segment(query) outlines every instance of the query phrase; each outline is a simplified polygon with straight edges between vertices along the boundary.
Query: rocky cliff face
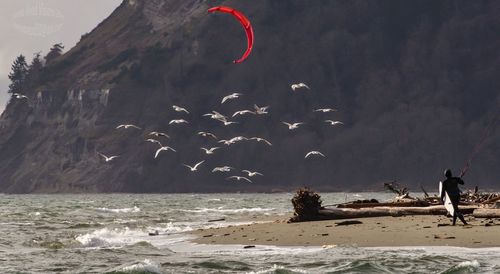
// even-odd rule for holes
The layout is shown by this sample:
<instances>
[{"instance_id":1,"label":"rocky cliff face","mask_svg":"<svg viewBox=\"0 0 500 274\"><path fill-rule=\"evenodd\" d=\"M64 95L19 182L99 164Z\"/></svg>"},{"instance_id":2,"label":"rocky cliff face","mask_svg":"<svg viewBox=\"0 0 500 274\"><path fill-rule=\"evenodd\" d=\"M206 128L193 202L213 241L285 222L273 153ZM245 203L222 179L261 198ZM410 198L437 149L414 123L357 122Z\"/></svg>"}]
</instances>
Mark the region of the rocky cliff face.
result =
<instances>
[{"instance_id":1,"label":"rocky cliff face","mask_svg":"<svg viewBox=\"0 0 500 274\"><path fill-rule=\"evenodd\" d=\"M398 179L415 190L422 184L430 189L442 177L441 171L449 167L457 172L469 157L498 108L500 100L500 35L500 3L496 1L283 1L267 1L127 0L72 49L44 69L42 81L33 84L28 101L12 100L0 118L0 191L14 193L43 192L163 192L288 190L304 184L323 190L345 190L378 189L383 180ZM465 179L468 184L494 188L500 175L500 134L495 121L493 128ZM208 7L221 4L232 6L245 12L253 24L257 42L249 59L242 64L236 65L230 61L240 56L246 43L242 29L230 15L205 13ZM199 147L217 145L195 134L199 130L210 131L225 139L238 135L264 137L274 143L272 147L253 142L226 147L209 157ZM270 115L238 118L239 124L226 127L201 115L214 110L227 114L254 104L270 106ZM228 182L224 176L210 173L212 168L221 165L260 171L265 175L251 184ZM153 160L155 146L143 141L151 130L166 131L172 138L165 142L178 150ZM310 85L311 92L292 93L289 84L302 81ZM236 91L245 93L241 99L220 105L221 97ZM306 125L291 133L280 121L305 121ZM304 160L305 152L319 150L326 154L327 158ZM191 164L206 159L198 173L191 173L181 163ZM340 110L332 114L312 113L313 108L334 106ZM115 130L120 123L135 123L144 130ZM96 152L121 156L115 161L104 164ZM168 125L168 121L175 118L189 119L189 126ZM344 120L344 127L327 127L324 119ZM173 103L188 108L191 114L183 115L172 110Z\"/></svg>"}]
</instances>

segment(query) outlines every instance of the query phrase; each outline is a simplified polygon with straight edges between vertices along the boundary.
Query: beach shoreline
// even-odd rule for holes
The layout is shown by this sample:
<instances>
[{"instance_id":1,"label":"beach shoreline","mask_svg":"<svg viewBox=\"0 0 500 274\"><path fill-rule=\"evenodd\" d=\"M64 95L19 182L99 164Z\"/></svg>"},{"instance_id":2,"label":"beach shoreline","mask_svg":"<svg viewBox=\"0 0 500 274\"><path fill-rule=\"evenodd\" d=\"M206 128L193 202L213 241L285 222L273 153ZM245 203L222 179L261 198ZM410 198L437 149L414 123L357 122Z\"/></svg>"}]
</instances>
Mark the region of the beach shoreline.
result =
<instances>
[{"instance_id":1,"label":"beach shoreline","mask_svg":"<svg viewBox=\"0 0 500 274\"><path fill-rule=\"evenodd\" d=\"M287 223L285 219L268 222L260 222L244 225L202 229L190 233L196 237L193 242L199 244L230 245L256 246L260 245L287 246L322 246L326 248L341 246L374 247L448 246L473 248L500 247L500 219L476 219L472 217L466 217L470 225L464 226L460 223L455 226L451 226L451 219L444 216L438 216L417 215L415 216L357 218L359 219L317 221L294 223Z\"/></svg>"}]
</instances>

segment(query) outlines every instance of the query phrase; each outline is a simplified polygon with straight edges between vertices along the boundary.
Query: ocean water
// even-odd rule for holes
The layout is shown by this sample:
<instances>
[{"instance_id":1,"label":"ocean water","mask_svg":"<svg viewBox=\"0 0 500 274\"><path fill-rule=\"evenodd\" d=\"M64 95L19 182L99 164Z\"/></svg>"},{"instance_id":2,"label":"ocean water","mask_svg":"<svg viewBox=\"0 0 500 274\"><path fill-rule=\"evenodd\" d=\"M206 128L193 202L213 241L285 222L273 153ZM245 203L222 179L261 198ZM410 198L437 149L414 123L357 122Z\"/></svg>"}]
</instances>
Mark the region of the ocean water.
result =
<instances>
[{"instance_id":1,"label":"ocean water","mask_svg":"<svg viewBox=\"0 0 500 274\"><path fill-rule=\"evenodd\" d=\"M193 244L189 231L201 228L242 224L287 217L292 215L291 193L277 194L176 194L154 195L104 194L68 195L0 195L0 273L500 273L500 248L475 249L443 247L363 248L351 246L328 249L317 247L291 247L259 246L247 250L237 245L222 246ZM354 199L375 198L384 201L394 196L387 193L321 193L325 204L332 204ZM160 233L156 236L148 236L152 232ZM224 219L224 221L210 222L215 219Z\"/></svg>"}]
</instances>

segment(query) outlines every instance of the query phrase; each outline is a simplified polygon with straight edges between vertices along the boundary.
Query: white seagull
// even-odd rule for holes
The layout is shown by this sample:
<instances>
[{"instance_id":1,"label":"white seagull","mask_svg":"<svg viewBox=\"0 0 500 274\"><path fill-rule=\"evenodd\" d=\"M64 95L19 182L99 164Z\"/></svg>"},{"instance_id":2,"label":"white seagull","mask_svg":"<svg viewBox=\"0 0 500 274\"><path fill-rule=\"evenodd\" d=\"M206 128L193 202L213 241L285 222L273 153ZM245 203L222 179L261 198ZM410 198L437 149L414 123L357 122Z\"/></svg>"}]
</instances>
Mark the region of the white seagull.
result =
<instances>
[{"instance_id":1,"label":"white seagull","mask_svg":"<svg viewBox=\"0 0 500 274\"><path fill-rule=\"evenodd\" d=\"M176 152L176 150L168 146L163 146L159 148L156 152L154 158L156 159L159 155L161 151L165 151L172 150L174 152Z\"/></svg>"},{"instance_id":2,"label":"white seagull","mask_svg":"<svg viewBox=\"0 0 500 274\"><path fill-rule=\"evenodd\" d=\"M318 151L311 151L307 153L304 158L307 158L312 155L318 155L323 157L327 157L325 155Z\"/></svg>"},{"instance_id":3,"label":"white seagull","mask_svg":"<svg viewBox=\"0 0 500 274\"><path fill-rule=\"evenodd\" d=\"M263 176L263 174L259 172L253 171L254 172L247 170L243 170L241 171L247 173L249 177L252 177L258 175Z\"/></svg>"},{"instance_id":4,"label":"white seagull","mask_svg":"<svg viewBox=\"0 0 500 274\"><path fill-rule=\"evenodd\" d=\"M173 105L172 108L177 112L184 112L188 114L189 114L189 111L188 110L184 108L179 106Z\"/></svg>"},{"instance_id":5,"label":"white seagull","mask_svg":"<svg viewBox=\"0 0 500 274\"><path fill-rule=\"evenodd\" d=\"M238 98L244 94L238 93L233 93L224 97L223 98L221 102L221 104L223 104L228 100L232 100Z\"/></svg>"},{"instance_id":6,"label":"white seagull","mask_svg":"<svg viewBox=\"0 0 500 274\"><path fill-rule=\"evenodd\" d=\"M162 146L162 145L160 141L153 139L149 138L151 139L147 139L144 141L148 142L155 143L159 145L161 148Z\"/></svg>"},{"instance_id":7,"label":"white seagull","mask_svg":"<svg viewBox=\"0 0 500 274\"><path fill-rule=\"evenodd\" d=\"M220 121L225 125L223 126L227 126L233 124L238 124L238 122L223 120L218 120Z\"/></svg>"},{"instance_id":8,"label":"white seagull","mask_svg":"<svg viewBox=\"0 0 500 274\"><path fill-rule=\"evenodd\" d=\"M256 114L257 113L249 110L239 110L241 111L237 111L231 116L234 117L238 115L252 114Z\"/></svg>"},{"instance_id":9,"label":"white seagull","mask_svg":"<svg viewBox=\"0 0 500 274\"><path fill-rule=\"evenodd\" d=\"M196 133L199 135L205 137L211 137L215 139L217 139L216 135L212 134L214 133L199 131L201 132Z\"/></svg>"},{"instance_id":10,"label":"white seagull","mask_svg":"<svg viewBox=\"0 0 500 274\"><path fill-rule=\"evenodd\" d=\"M215 167L212 171L212 173L219 172L230 172L233 168L229 166L224 166L220 167Z\"/></svg>"},{"instance_id":11,"label":"white seagull","mask_svg":"<svg viewBox=\"0 0 500 274\"><path fill-rule=\"evenodd\" d=\"M118 126L117 125L116 129L120 129L122 128L126 129L131 128L138 129L140 130L141 128L135 125L131 124L122 124Z\"/></svg>"},{"instance_id":12,"label":"white seagull","mask_svg":"<svg viewBox=\"0 0 500 274\"><path fill-rule=\"evenodd\" d=\"M235 142L231 140L223 140L225 139L218 141L218 143L223 143L223 144L228 146L234 144Z\"/></svg>"},{"instance_id":13,"label":"white seagull","mask_svg":"<svg viewBox=\"0 0 500 274\"><path fill-rule=\"evenodd\" d=\"M151 135L157 137L163 137L170 138L170 136L165 133L153 131L154 132L151 132L147 135Z\"/></svg>"},{"instance_id":14,"label":"white seagull","mask_svg":"<svg viewBox=\"0 0 500 274\"><path fill-rule=\"evenodd\" d=\"M212 113L207 113L202 116L208 116L212 119L216 119L217 120L222 119L226 119L228 118L224 115L216 111L212 111Z\"/></svg>"},{"instance_id":15,"label":"white seagull","mask_svg":"<svg viewBox=\"0 0 500 274\"><path fill-rule=\"evenodd\" d=\"M17 93L14 93L11 95L17 99L27 99L29 98L25 95Z\"/></svg>"},{"instance_id":16,"label":"white seagull","mask_svg":"<svg viewBox=\"0 0 500 274\"><path fill-rule=\"evenodd\" d=\"M120 157L118 156L111 156L109 157L101 153L97 152L98 154L104 158L105 162L109 162L116 158Z\"/></svg>"},{"instance_id":17,"label":"white seagull","mask_svg":"<svg viewBox=\"0 0 500 274\"><path fill-rule=\"evenodd\" d=\"M299 125L305 124L301 122L295 123L291 124L293 123L281 122L286 125L287 125L289 130L297 129Z\"/></svg>"},{"instance_id":18,"label":"white seagull","mask_svg":"<svg viewBox=\"0 0 500 274\"><path fill-rule=\"evenodd\" d=\"M291 88L294 92L297 89L301 88L305 88L310 90L310 88L304 83L299 83L297 84L293 84L292 83Z\"/></svg>"},{"instance_id":19,"label":"white seagull","mask_svg":"<svg viewBox=\"0 0 500 274\"><path fill-rule=\"evenodd\" d=\"M244 180L249 182L251 183L253 182L249 179L245 177L239 176L232 176L225 178L228 179L236 179L237 181Z\"/></svg>"},{"instance_id":20,"label":"white seagull","mask_svg":"<svg viewBox=\"0 0 500 274\"><path fill-rule=\"evenodd\" d=\"M238 136L231 138L229 141L233 143L235 143L241 141L248 140L248 138L243 136Z\"/></svg>"},{"instance_id":21,"label":"white seagull","mask_svg":"<svg viewBox=\"0 0 500 274\"><path fill-rule=\"evenodd\" d=\"M338 125L344 125L344 123L340 121L326 120L324 121L327 123L331 123L329 124L333 126Z\"/></svg>"},{"instance_id":22,"label":"white seagull","mask_svg":"<svg viewBox=\"0 0 500 274\"><path fill-rule=\"evenodd\" d=\"M254 104L255 113L259 115L261 115L268 114L267 110L269 107L270 106L259 107L258 105Z\"/></svg>"},{"instance_id":23,"label":"white seagull","mask_svg":"<svg viewBox=\"0 0 500 274\"><path fill-rule=\"evenodd\" d=\"M321 112L325 113L338 111L336 110L338 109L331 108L322 108L314 110L314 112Z\"/></svg>"},{"instance_id":24,"label":"white seagull","mask_svg":"<svg viewBox=\"0 0 500 274\"><path fill-rule=\"evenodd\" d=\"M204 160L200 162L198 162L198 163L194 165L194 167L184 164L183 165L189 168L191 172L193 172L197 171L198 166L202 164L205 160Z\"/></svg>"},{"instance_id":25,"label":"white seagull","mask_svg":"<svg viewBox=\"0 0 500 274\"><path fill-rule=\"evenodd\" d=\"M267 140L263 138L257 137L253 137L249 139L252 140L256 140L258 142L263 142L270 146L272 146L272 143Z\"/></svg>"},{"instance_id":26,"label":"white seagull","mask_svg":"<svg viewBox=\"0 0 500 274\"><path fill-rule=\"evenodd\" d=\"M221 148L219 147L213 147L209 149L202 147L200 149L204 150L207 155L214 154L215 149L216 150Z\"/></svg>"},{"instance_id":27,"label":"white seagull","mask_svg":"<svg viewBox=\"0 0 500 274\"><path fill-rule=\"evenodd\" d=\"M187 123L189 122L183 119L175 119L173 120L172 120L168 123L171 124L178 124Z\"/></svg>"}]
</instances>

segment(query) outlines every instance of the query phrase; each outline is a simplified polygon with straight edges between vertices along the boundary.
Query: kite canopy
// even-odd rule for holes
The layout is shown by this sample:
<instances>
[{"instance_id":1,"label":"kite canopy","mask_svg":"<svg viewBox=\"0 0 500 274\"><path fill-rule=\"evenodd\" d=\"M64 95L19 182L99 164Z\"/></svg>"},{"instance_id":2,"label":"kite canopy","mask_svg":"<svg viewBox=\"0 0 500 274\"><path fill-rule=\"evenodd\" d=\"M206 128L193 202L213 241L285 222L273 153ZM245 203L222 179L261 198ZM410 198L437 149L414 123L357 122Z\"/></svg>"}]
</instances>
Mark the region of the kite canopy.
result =
<instances>
[{"instance_id":1,"label":"kite canopy","mask_svg":"<svg viewBox=\"0 0 500 274\"><path fill-rule=\"evenodd\" d=\"M247 37L247 48L243 55L238 60L232 61L235 63L240 63L244 61L249 55L252 49L254 41L254 36L253 29L249 20L239 11L229 7L223 6L219 6L208 9L208 13L215 12L219 12L228 13L232 15L238 20L245 30Z\"/></svg>"}]
</instances>

